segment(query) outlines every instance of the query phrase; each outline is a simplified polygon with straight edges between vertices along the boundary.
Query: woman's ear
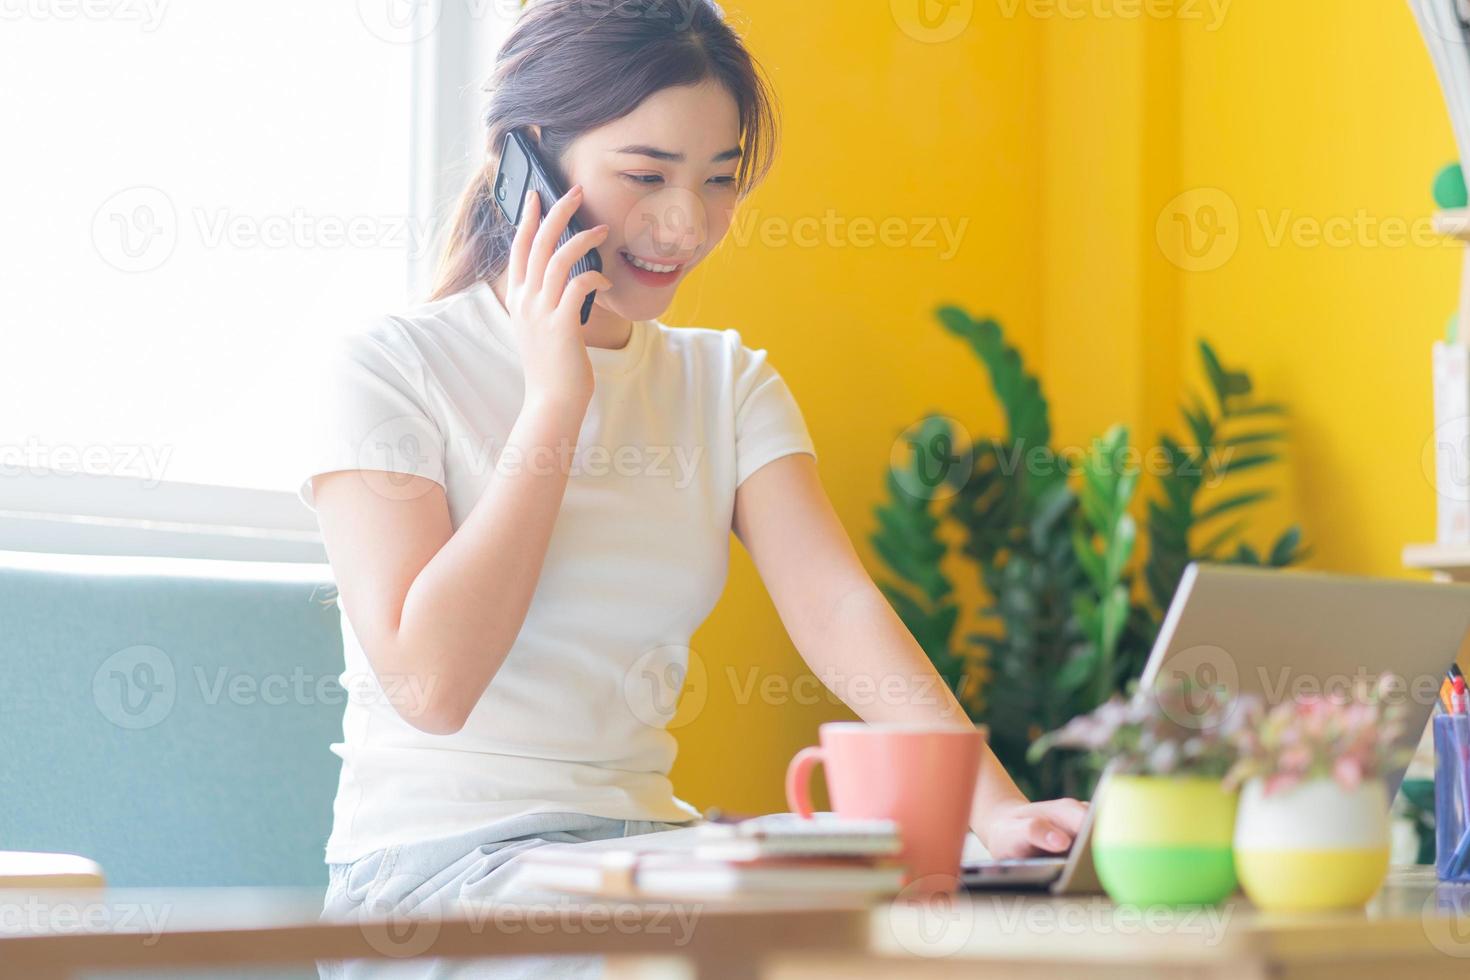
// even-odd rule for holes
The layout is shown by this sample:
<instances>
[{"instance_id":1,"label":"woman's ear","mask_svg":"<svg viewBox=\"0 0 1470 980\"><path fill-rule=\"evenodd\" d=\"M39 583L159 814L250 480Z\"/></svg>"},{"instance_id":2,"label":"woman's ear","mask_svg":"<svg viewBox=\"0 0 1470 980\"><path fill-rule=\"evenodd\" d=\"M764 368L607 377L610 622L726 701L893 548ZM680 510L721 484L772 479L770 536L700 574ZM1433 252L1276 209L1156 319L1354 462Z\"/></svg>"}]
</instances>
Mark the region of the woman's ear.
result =
<instances>
[{"instance_id":1,"label":"woman's ear","mask_svg":"<svg viewBox=\"0 0 1470 980\"><path fill-rule=\"evenodd\" d=\"M534 142L539 146L541 142L541 127L537 124L530 124L527 128L529 131Z\"/></svg>"}]
</instances>

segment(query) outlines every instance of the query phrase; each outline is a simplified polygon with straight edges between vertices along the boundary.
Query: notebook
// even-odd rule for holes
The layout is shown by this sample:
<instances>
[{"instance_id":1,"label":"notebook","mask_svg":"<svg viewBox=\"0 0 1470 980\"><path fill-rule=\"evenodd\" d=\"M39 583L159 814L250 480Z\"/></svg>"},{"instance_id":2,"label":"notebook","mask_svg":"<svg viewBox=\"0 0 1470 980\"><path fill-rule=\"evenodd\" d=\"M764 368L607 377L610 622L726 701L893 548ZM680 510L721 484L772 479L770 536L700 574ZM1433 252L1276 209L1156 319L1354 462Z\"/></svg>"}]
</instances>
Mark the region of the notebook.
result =
<instances>
[{"instance_id":1,"label":"notebook","mask_svg":"<svg viewBox=\"0 0 1470 980\"><path fill-rule=\"evenodd\" d=\"M902 889L904 866L881 859L830 859L808 858L759 859L749 862L699 859L687 853L621 850L587 851L588 845L553 845L540 846L517 859L516 886L566 891L605 897L692 897L723 898L746 895L841 894L849 896L879 896L896 894Z\"/></svg>"},{"instance_id":2,"label":"notebook","mask_svg":"<svg viewBox=\"0 0 1470 980\"><path fill-rule=\"evenodd\" d=\"M613 897L721 897L762 894L842 894L850 896L886 896L900 892L905 869L897 860L900 843L893 821L850 821L825 812L806 820L793 814L771 814L735 823L707 823L671 831L581 843L543 845L519 857L516 885Z\"/></svg>"},{"instance_id":3,"label":"notebook","mask_svg":"<svg viewBox=\"0 0 1470 980\"><path fill-rule=\"evenodd\" d=\"M696 828L702 832L695 847L695 857L715 859L747 860L788 856L885 856L896 855L903 849L896 822L885 819L861 820L837 817L833 812L821 811L806 819L794 813L776 813L755 817L734 823L708 823Z\"/></svg>"}]
</instances>

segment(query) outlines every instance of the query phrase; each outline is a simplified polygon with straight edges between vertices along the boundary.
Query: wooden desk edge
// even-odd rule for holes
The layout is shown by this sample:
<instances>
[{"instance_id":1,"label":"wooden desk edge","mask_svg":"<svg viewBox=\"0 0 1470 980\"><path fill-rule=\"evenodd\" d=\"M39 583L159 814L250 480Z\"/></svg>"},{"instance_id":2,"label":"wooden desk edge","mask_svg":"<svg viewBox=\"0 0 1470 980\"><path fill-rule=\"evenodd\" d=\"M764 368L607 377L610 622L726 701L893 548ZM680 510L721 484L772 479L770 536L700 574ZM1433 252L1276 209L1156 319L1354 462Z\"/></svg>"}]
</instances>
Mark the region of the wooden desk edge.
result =
<instances>
[{"instance_id":1,"label":"wooden desk edge","mask_svg":"<svg viewBox=\"0 0 1470 980\"><path fill-rule=\"evenodd\" d=\"M292 964L331 959L469 958L524 955L681 956L700 961L754 960L790 950L865 952L869 936L866 909L784 910L777 913L722 910L707 915L694 903L672 903L665 916L633 915L615 906L581 915L491 914L434 918L367 919L360 922L315 922L247 928L184 929L160 932L82 932L0 937L0 977L59 976L82 970Z\"/></svg>"}]
</instances>

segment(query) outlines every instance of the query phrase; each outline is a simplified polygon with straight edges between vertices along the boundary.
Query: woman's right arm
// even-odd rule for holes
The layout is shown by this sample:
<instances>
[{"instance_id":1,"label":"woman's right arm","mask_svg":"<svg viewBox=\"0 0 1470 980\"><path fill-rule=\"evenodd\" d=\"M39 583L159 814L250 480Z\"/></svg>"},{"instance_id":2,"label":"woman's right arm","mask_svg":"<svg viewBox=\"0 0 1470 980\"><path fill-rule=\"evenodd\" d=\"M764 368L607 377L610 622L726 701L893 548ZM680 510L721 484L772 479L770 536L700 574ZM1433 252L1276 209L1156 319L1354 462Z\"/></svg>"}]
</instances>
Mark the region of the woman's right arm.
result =
<instances>
[{"instance_id":1,"label":"woman's right arm","mask_svg":"<svg viewBox=\"0 0 1470 980\"><path fill-rule=\"evenodd\" d=\"M405 720L424 731L447 734L458 731L503 662L522 625L539 576L568 478L560 464L519 466L515 472L496 472L459 530L452 530L444 488L422 476L396 477L391 494L373 485L388 475L372 471L338 471L315 477L313 487L322 533L344 610L383 688ZM525 407L509 434L505 451L529 460L536 446L555 446L565 439L574 445L583 418L576 406L547 405Z\"/></svg>"},{"instance_id":2,"label":"woman's right arm","mask_svg":"<svg viewBox=\"0 0 1470 980\"><path fill-rule=\"evenodd\" d=\"M313 494L324 541L344 611L384 691L402 718L423 731L447 735L459 730L504 661L520 631L538 581L568 480L559 446L575 447L592 391L592 372L580 326L580 300L591 290L611 287L605 276L590 271L567 283L572 264L606 234L605 226L584 231L553 252L555 242L580 200L570 192L539 223L535 206L517 232L510 257L507 301L517 333L527 392L498 463L479 499L459 528L453 528L443 486L424 477L370 470L339 470L313 477Z\"/></svg>"}]
</instances>

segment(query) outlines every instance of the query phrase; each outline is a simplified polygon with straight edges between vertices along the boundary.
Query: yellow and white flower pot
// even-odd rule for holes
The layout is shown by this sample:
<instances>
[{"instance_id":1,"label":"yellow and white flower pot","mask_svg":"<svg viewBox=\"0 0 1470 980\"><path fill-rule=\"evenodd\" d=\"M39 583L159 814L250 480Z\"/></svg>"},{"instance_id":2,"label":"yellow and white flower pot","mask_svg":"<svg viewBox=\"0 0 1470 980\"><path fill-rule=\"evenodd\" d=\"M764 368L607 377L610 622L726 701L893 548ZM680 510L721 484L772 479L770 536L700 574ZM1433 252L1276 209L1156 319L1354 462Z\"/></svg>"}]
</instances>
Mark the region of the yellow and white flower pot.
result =
<instances>
[{"instance_id":1,"label":"yellow and white flower pot","mask_svg":"<svg viewBox=\"0 0 1470 980\"><path fill-rule=\"evenodd\" d=\"M1235 866L1242 888L1257 906L1268 911L1304 911L1362 906L1378 890L1387 872L1390 840L1389 807L1382 781L1365 781L1349 792L1330 779L1316 779L1266 796L1262 779L1248 782L1242 789L1235 830Z\"/></svg>"}]
</instances>

